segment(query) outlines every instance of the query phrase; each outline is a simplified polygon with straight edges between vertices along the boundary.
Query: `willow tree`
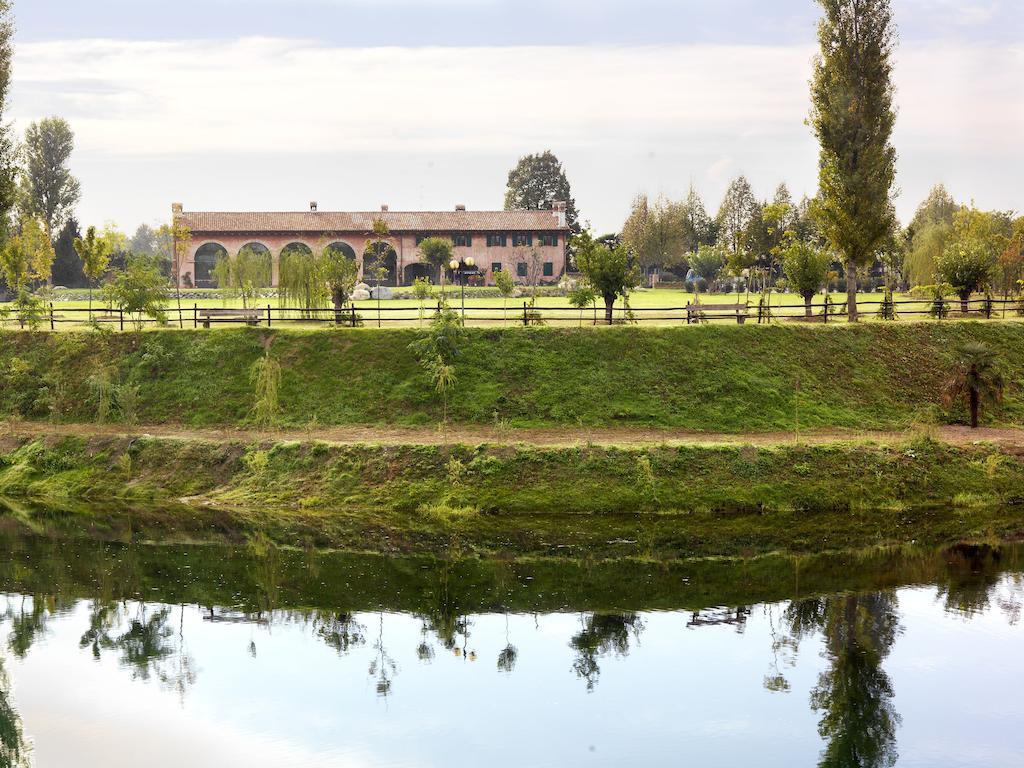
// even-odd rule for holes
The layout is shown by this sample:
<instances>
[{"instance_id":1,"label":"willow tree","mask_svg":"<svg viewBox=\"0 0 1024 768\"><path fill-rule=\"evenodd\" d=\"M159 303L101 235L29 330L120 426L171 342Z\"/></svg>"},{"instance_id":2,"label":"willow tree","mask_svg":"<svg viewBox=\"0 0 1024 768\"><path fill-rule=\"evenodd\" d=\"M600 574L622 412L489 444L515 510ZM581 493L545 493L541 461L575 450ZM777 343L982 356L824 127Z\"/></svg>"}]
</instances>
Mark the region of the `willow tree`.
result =
<instances>
[{"instance_id":1,"label":"willow tree","mask_svg":"<svg viewBox=\"0 0 1024 768\"><path fill-rule=\"evenodd\" d=\"M890 239L896 223L892 200L896 155L891 139L895 118L893 107L892 56L898 39L889 0L817 0L825 12L817 30L821 51L813 66L811 123L820 144L819 167L819 195L813 210L821 231L846 264L849 320L854 323L858 318L856 303L857 269L872 264L878 252Z\"/></svg>"},{"instance_id":2,"label":"willow tree","mask_svg":"<svg viewBox=\"0 0 1024 768\"><path fill-rule=\"evenodd\" d=\"M247 245L233 258L221 256L214 269L214 274L219 286L233 295L241 298L244 309L254 304L259 291L270 286L272 281L272 266L269 253L259 252Z\"/></svg>"},{"instance_id":3,"label":"willow tree","mask_svg":"<svg viewBox=\"0 0 1024 768\"><path fill-rule=\"evenodd\" d=\"M328 299L327 283L324 278L321 260L314 254L304 250L287 248L280 254L278 292L281 307L298 309L302 318L311 318L316 309L322 308Z\"/></svg>"}]
</instances>

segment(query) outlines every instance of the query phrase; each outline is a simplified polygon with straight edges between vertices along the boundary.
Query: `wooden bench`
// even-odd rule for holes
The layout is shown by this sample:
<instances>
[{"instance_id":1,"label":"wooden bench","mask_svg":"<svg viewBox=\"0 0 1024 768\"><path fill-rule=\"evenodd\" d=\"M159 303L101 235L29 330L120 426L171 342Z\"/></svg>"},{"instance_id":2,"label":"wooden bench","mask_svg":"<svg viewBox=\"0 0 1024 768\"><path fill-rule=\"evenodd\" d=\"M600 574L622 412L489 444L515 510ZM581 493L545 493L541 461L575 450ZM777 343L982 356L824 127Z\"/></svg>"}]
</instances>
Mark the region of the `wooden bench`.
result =
<instances>
[{"instance_id":1,"label":"wooden bench","mask_svg":"<svg viewBox=\"0 0 1024 768\"><path fill-rule=\"evenodd\" d=\"M748 304L687 304L687 324L704 322L715 319L731 319L735 318L738 324L744 324L748 316Z\"/></svg>"},{"instance_id":2,"label":"wooden bench","mask_svg":"<svg viewBox=\"0 0 1024 768\"><path fill-rule=\"evenodd\" d=\"M201 320L203 327L209 329L212 322L230 322L234 321L243 322L247 325L254 326L261 322L263 315L263 309L211 308L213 309L197 309L197 319Z\"/></svg>"}]
</instances>

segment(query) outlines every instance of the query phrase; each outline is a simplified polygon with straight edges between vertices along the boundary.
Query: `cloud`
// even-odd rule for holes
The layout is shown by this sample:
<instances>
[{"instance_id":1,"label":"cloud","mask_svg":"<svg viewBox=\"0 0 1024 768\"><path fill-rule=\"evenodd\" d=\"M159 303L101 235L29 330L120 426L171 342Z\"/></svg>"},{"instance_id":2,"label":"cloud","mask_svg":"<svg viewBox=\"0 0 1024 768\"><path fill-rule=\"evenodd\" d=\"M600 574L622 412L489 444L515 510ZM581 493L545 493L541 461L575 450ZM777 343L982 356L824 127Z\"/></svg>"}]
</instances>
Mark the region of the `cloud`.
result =
<instances>
[{"instance_id":1,"label":"cloud","mask_svg":"<svg viewBox=\"0 0 1024 768\"><path fill-rule=\"evenodd\" d=\"M69 119L76 130L88 213L95 219L148 219L163 213L172 196L197 199L188 179L237 176L245 162L263 164L279 177L296 168L295 189L315 188L315 174L363 174L375 163L388 170L387 186L349 177L357 188L343 204L364 207L378 196L395 204L412 188L422 205L440 205L438 188L462 201L500 198L500 175L518 155L551 146L567 161L579 198L600 229L617 226L633 193L683 193L692 179L707 193L712 208L728 174L746 172L763 196L785 179L797 194L814 192L816 149L806 124L812 46L687 45L634 47L344 48L298 39L246 38L220 41L132 42L97 40L27 43L17 47L13 101L18 124L55 112ZM1019 204L1009 169L1022 167L1024 47L965 44L934 45L902 45L895 70L900 112L895 140L900 154L901 213L906 217L934 181L945 180L959 195L1007 208ZM207 205L276 207L284 204L267 191L221 186ZM151 186L126 200L118 173L130 168L151 178ZM458 175L439 183L434 164Z\"/></svg>"}]
</instances>

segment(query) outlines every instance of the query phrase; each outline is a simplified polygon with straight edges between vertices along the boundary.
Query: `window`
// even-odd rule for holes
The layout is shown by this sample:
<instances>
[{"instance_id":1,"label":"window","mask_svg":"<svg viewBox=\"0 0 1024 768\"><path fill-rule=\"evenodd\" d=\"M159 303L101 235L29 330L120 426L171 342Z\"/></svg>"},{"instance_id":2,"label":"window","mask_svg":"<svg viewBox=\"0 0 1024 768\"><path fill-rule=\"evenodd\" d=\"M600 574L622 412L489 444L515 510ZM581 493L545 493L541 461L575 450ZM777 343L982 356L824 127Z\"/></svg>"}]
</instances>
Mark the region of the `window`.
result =
<instances>
[{"instance_id":1,"label":"window","mask_svg":"<svg viewBox=\"0 0 1024 768\"><path fill-rule=\"evenodd\" d=\"M470 235L462 234L460 235L455 235L453 238L454 245L457 247L468 247L472 246L472 238Z\"/></svg>"},{"instance_id":2,"label":"window","mask_svg":"<svg viewBox=\"0 0 1024 768\"><path fill-rule=\"evenodd\" d=\"M417 235L415 239L416 246L418 247L427 237L426 235Z\"/></svg>"},{"instance_id":3,"label":"window","mask_svg":"<svg viewBox=\"0 0 1024 768\"><path fill-rule=\"evenodd\" d=\"M507 244L507 235L502 234L487 235L487 247L505 247Z\"/></svg>"},{"instance_id":4,"label":"window","mask_svg":"<svg viewBox=\"0 0 1024 768\"><path fill-rule=\"evenodd\" d=\"M559 236L556 234L544 234L540 236L541 245L550 247L557 246L559 241Z\"/></svg>"},{"instance_id":5,"label":"window","mask_svg":"<svg viewBox=\"0 0 1024 768\"><path fill-rule=\"evenodd\" d=\"M517 276L523 278L527 277L528 273L528 266L526 262L517 262Z\"/></svg>"},{"instance_id":6,"label":"window","mask_svg":"<svg viewBox=\"0 0 1024 768\"><path fill-rule=\"evenodd\" d=\"M533 238L532 234L513 234L513 247L525 247L533 245Z\"/></svg>"},{"instance_id":7,"label":"window","mask_svg":"<svg viewBox=\"0 0 1024 768\"><path fill-rule=\"evenodd\" d=\"M554 273L553 270L554 264L551 262L543 262L543 277L552 277Z\"/></svg>"},{"instance_id":8,"label":"window","mask_svg":"<svg viewBox=\"0 0 1024 768\"><path fill-rule=\"evenodd\" d=\"M496 273L502 271L502 264L499 262L493 262L491 266L491 272Z\"/></svg>"}]
</instances>

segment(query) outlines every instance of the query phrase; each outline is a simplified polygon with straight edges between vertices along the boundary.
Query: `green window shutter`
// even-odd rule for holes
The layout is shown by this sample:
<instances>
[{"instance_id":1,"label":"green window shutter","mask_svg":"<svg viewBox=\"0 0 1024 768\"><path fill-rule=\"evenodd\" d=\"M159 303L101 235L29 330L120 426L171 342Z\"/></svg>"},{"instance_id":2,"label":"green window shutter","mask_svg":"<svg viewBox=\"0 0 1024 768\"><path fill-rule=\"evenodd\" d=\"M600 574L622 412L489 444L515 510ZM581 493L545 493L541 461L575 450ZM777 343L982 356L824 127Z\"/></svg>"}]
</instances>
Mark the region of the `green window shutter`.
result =
<instances>
[{"instance_id":1,"label":"green window shutter","mask_svg":"<svg viewBox=\"0 0 1024 768\"><path fill-rule=\"evenodd\" d=\"M472 244L472 236L468 235L466 237L466 246L471 248Z\"/></svg>"}]
</instances>

